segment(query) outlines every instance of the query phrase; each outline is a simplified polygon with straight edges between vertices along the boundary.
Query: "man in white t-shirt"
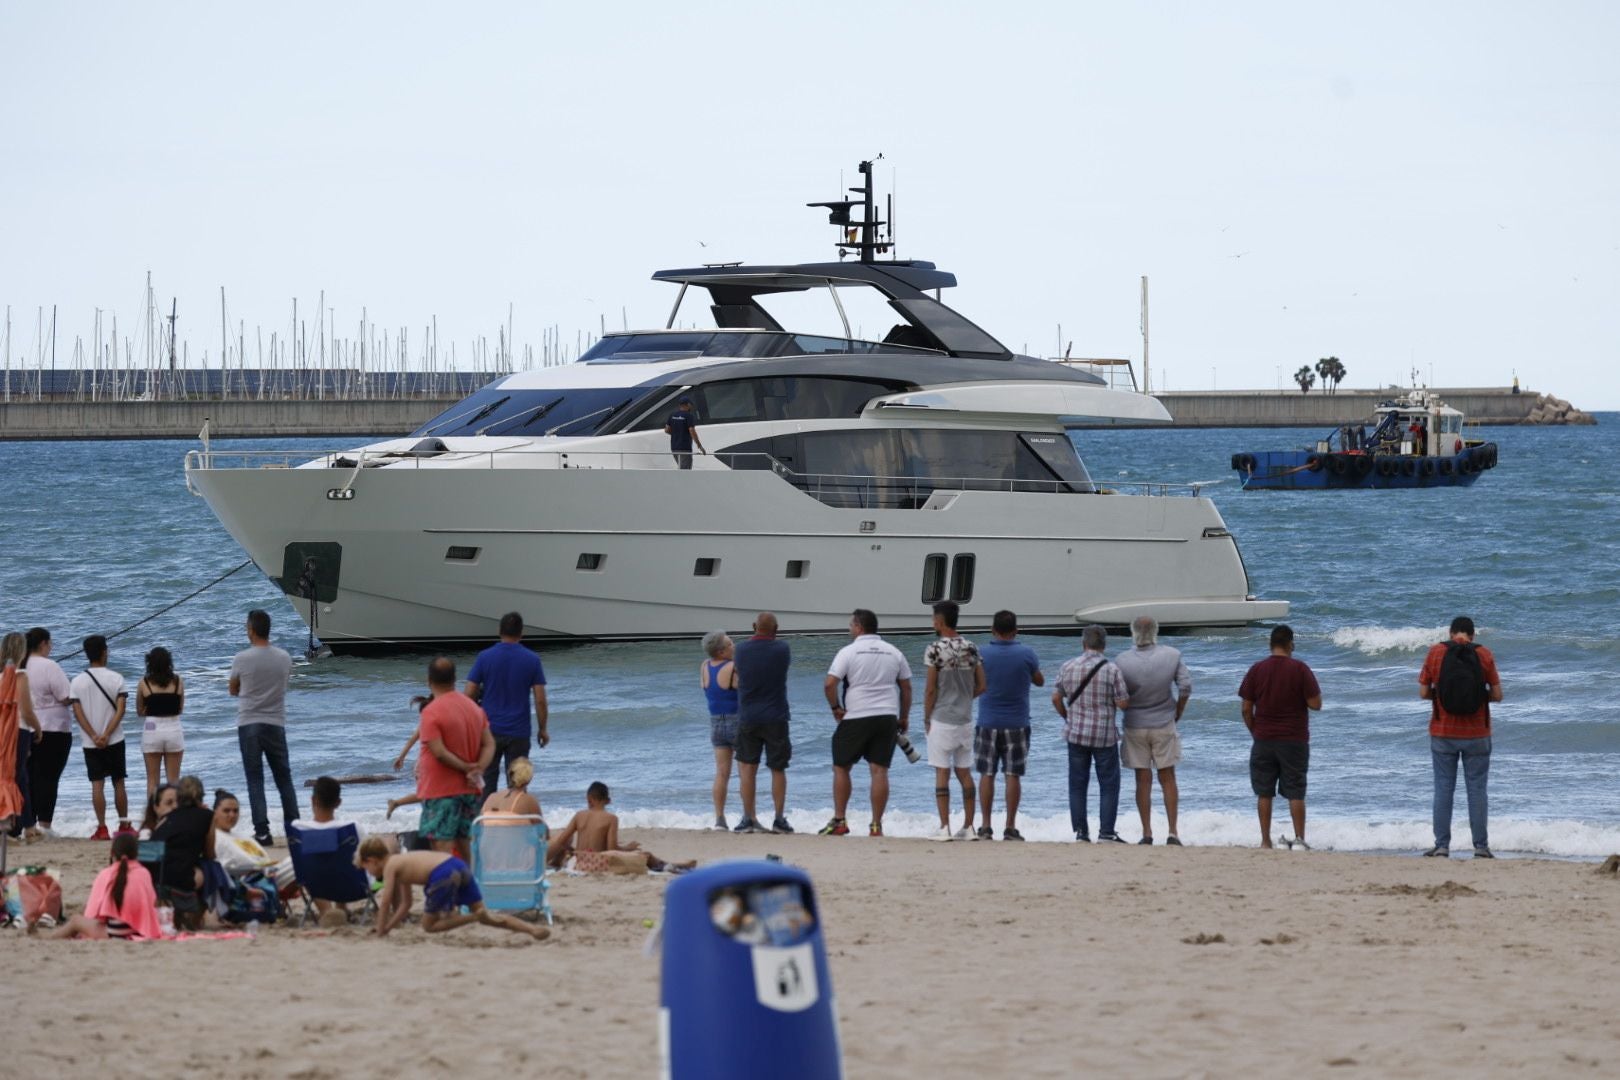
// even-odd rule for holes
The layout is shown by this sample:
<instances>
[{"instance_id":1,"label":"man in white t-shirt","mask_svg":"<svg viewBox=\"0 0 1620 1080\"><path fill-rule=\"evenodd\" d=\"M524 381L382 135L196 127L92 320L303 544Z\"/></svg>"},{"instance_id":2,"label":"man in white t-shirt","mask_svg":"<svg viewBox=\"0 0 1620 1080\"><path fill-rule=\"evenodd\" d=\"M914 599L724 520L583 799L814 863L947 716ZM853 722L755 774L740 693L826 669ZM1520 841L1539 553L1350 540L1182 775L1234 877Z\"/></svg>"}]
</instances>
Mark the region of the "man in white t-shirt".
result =
<instances>
[{"instance_id":1,"label":"man in white t-shirt","mask_svg":"<svg viewBox=\"0 0 1620 1080\"><path fill-rule=\"evenodd\" d=\"M110 840L106 822L105 780L112 779L120 833L134 832L129 819L125 785L126 771L124 735L122 726L127 700L124 677L107 667L107 642L101 634L84 638L83 651L89 663L88 669L73 678L69 686L74 716L81 731L81 745L92 792L92 800L97 822L93 840Z\"/></svg>"},{"instance_id":2,"label":"man in white t-shirt","mask_svg":"<svg viewBox=\"0 0 1620 1080\"><path fill-rule=\"evenodd\" d=\"M846 835L849 831L845 816L852 789L850 770L863 757L868 763L871 777L870 792L872 815L869 836L882 836L882 819L889 793L888 773L898 734L907 730L912 697L911 672L903 653L879 637L877 616L868 609L855 609L850 622L852 641L835 656L823 686L836 723L832 743L834 816L820 832L824 835Z\"/></svg>"},{"instance_id":3,"label":"man in white t-shirt","mask_svg":"<svg viewBox=\"0 0 1620 1080\"><path fill-rule=\"evenodd\" d=\"M54 820L60 779L71 756L74 726L69 679L56 661L50 658L53 645L49 629L35 626L27 632L28 660L26 668L33 706L41 728L26 758L32 816L37 820L37 828L49 836Z\"/></svg>"}]
</instances>

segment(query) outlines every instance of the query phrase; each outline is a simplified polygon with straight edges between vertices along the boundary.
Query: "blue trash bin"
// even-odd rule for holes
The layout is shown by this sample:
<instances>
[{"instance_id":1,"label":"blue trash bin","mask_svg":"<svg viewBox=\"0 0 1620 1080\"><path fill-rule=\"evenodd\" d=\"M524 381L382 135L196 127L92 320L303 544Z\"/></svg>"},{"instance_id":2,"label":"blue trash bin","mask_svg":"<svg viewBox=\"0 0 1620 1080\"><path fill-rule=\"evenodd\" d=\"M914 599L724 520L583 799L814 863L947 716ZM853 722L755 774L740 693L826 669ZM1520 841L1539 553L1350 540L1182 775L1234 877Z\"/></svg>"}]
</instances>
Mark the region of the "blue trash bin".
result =
<instances>
[{"instance_id":1,"label":"blue trash bin","mask_svg":"<svg viewBox=\"0 0 1620 1080\"><path fill-rule=\"evenodd\" d=\"M703 868L674 879L666 889L662 939L660 1046L663 1076L676 1080L725 1080L769 1076L779 1080L840 1080L841 1056L831 983L818 912L809 876L797 868L770 861L732 861Z\"/></svg>"}]
</instances>

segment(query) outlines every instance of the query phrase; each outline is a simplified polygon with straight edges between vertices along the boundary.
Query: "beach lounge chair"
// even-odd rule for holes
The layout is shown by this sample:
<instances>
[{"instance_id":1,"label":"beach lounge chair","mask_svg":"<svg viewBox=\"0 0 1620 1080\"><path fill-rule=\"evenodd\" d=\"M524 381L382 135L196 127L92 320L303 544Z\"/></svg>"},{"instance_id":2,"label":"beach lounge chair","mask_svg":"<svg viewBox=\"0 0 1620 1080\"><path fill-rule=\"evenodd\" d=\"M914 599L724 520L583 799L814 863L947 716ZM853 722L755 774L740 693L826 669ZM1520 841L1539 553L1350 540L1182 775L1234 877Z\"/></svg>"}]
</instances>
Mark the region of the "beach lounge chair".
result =
<instances>
[{"instance_id":1,"label":"beach lounge chair","mask_svg":"<svg viewBox=\"0 0 1620 1080\"><path fill-rule=\"evenodd\" d=\"M505 911L537 911L550 925L554 920L548 898L549 884L546 880L546 856L550 830L538 815L491 814L478 817L472 824L473 873L487 908Z\"/></svg>"},{"instance_id":2,"label":"beach lounge chair","mask_svg":"<svg viewBox=\"0 0 1620 1080\"><path fill-rule=\"evenodd\" d=\"M305 925L315 914L315 899L342 904L364 903L368 911L376 907L369 876L355 862L360 839L356 825L348 823L332 828L301 828L296 821L286 827L289 851L304 903L300 926Z\"/></svg>"}]
</instances>

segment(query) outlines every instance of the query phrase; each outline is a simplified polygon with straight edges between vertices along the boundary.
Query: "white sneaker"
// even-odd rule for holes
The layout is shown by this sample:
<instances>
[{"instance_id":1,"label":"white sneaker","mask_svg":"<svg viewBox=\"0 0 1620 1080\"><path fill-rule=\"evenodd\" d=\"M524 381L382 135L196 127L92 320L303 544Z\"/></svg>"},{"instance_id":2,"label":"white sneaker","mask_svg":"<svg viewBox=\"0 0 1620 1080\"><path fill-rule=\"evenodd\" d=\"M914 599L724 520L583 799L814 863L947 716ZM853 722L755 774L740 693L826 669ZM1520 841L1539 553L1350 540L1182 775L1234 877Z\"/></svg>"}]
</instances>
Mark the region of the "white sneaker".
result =
<instances>
[{"instance_id":1,"label":"white sneaker","mask_svg":"<svg viewBox=\"0 0 1620 1080\"><path fill-rule=\"evenodd\" d=\"M952 835L952 839L957 840L969 840L973 839L973 833L971 828L964 827L955 831Z\"/></svg>"},{"instance_id":2,"label":"white sneaker","mask_svg":"<svg viewBox=\"0 0 1620 1080\"><path fill-rule=\"evenodd\" d=\"M954 838L954 834L948 826L940 826L929 834L930 839L943 842L950 841Z\"/></svg>"}]
</instances>

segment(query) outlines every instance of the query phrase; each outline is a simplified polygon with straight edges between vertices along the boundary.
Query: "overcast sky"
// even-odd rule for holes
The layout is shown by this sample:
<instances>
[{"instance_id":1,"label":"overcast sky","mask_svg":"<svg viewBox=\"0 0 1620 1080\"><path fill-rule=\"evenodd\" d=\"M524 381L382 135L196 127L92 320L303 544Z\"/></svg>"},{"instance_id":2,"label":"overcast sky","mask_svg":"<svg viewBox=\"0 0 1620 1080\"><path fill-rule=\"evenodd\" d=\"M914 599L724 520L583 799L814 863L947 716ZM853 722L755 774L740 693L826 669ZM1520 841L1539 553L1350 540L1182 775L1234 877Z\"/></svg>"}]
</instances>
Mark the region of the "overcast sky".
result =
<instances>
[{"instance_id":1,"label":"overcast sky","mask_svg":"<svg viewBox=\"0 0 1620 1080\"><path fill-rule=\"evenodd\" d=\"M1271 387L1300 365L1336 354L1356 387L1406 380L1502 386L1513 376L1590 408L1620 409L1620 4L902 3L327 4L37 4L0 0L0 304L11 304L13 364L34 354L36 309L59 305L58 365L101 310L118 315L120 336L138 333L148 269L161 306L178 297L182 336L217 363L222 285L232 326L285 333L293 296L312 323L321 289L342 335L352 336L363 305L381 327L410 326L413 353L434 315L444 343L494 335L512 303L519 346L556 324L570 346L579 330L664 324L674 290L647 280L653 270L719 260L804 261L831 258L831 229L803 202L833 197L860 158L882 153L879 184L896 187L900 255L933 260L961 281L944 298L1016 350L1140 359L1139 277L1149 275L1156 387Z\"/></svg>"}]
</instances>

